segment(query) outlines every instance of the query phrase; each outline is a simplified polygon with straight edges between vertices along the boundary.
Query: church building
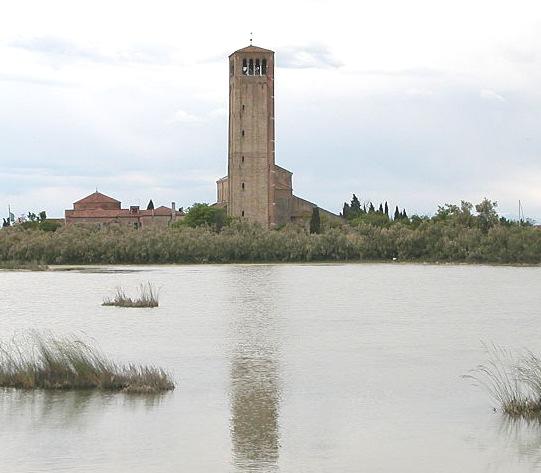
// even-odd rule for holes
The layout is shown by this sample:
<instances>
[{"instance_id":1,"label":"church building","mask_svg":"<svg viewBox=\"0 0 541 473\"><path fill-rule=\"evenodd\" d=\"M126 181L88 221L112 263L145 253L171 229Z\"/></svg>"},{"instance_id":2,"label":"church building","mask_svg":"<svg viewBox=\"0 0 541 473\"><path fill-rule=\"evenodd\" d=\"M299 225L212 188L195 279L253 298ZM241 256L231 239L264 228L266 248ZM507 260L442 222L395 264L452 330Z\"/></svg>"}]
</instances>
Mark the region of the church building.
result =
<instances>
[{"instance_id":1,"label":"church building","mask_svg":"<svg viewBox=\"0 0 541 473\"><path fill-rule=\"evenodd\" d=\"M228 175L217 181L217 204L226 208L229 216L256 222L270 229L291 222L308 220L317 205L294 195L292 187L292 172L275 164L274 70L274 51L250 45L229 55L229 128L228 151ZM337 219L336 214L320 209L321 214Z\"/></svg>"},{"instance_id":2,"label":"church building","mask_svg":"<svg viewBox=\"0 0 541 473\"><path fill-rule=\"evenodd\" d=\"M72 209L65 210L65 221L66 225L77 224L93 224L98 226L114 224L139 228L151 226L159 226L166 227L178 219L182 219L184 215L183 211L176 210L174 201L170 207L162 206L155 208L153 203L146 209L142 209L138 206L133 205L125 209L121 208L121 202L97 191L75 202Z\"/></svg>"}]
</instances>

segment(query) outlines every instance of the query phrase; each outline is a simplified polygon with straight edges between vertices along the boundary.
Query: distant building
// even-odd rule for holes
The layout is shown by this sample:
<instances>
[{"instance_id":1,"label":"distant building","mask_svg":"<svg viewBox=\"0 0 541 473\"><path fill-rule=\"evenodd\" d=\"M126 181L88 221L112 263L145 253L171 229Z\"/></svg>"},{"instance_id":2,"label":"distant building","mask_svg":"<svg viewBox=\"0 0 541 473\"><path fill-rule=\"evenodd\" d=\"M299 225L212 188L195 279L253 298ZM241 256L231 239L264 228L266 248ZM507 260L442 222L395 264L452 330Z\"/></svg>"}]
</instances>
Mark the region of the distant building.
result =
<instances>
[{"instance_id":1,"label":"distant building","mask_svg":"<svg viewBox=\"0 0 541 473\"><path fill-rule=\"evenodd\" d=\"M65 210L65 219L66 225L79 223L103 225L106 224L116 224L130 226L137 228L156 225L161 226L167 226L174 221L183 217L184 213L175 209L175 205L173 202L171 208L163 206L150 210L140 209L139 206L132 206L128 209L122 209L120 201L96 191L88 196L74 203L72 210Z\"/></svg>"},{"instance_id":2,"label":"distant building","mask_svg":"<svg viewBox=\"0 0 541 473\"><path fill-rule=\"evenodd\" d=\"M274 52L269 50L250 45L229 55L229 131L228 172L227 176L217 181L217 204L227 208L227 215L256 222L269 228L295 221L302 221L310 217L315 204L292 194L292 172L275 164L274 70ZM321 210L323 215L338 218L335 214Z\"/></svg>"}]
</instances>

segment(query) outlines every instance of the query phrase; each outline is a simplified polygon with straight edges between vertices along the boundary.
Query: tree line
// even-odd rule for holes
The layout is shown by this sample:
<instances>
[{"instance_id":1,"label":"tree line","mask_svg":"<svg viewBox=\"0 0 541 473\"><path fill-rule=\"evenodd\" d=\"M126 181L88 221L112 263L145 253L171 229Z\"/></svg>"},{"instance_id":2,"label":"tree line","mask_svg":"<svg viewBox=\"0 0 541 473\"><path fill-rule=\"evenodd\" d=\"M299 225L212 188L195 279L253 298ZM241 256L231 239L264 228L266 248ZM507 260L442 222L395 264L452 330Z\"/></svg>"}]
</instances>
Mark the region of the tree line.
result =
<instances>
[{"instance_id":1,"label":"tree line","mask_svg":"<svg viewBox=\"0 0 541 473\"><path fill-rule=\"evenodd\" d=\"M350 203L344 202L342 209L341 216L347 220L350 221L361 218L368 215L379 215L385 217L389 221L391 220L389 210L388 202L380 203L377 209L371 201L365 202L362 206L357 196L354 193ZM393 220L397 221L409 218L405 209L400 212L398 205L395 208L393 216ZM379 219L380 221L384 221L386 219Z\"/></svg>"},{"instance_id":2,"label":"tree line","mask_svg":"<svg viewBox=\"0 0 541 473\"><path fill-rule=\"evenodd\" d=\"M37 226L33 227L15 226L0 230L0 262L38 262L44 264L108 264L195 263L338 261L401 261L541 264L541 230L529 222L511 221L499 216L496 202L485 199L477 205L466 202L441 205L432 217L413 215L391 220L382 204L383 214L374 206L373 212L367 204L366 212L350 219L339 220L320 215L319 232L302 225L287 225L277 230L268 230L258 225L227 218L223 209L200 203L187 210L185 219L169 227L134 229L128 226L105 226L100 229L92 225L73 225L60 227L55 231L45 231Z\"/></svg>"}]
</instances>

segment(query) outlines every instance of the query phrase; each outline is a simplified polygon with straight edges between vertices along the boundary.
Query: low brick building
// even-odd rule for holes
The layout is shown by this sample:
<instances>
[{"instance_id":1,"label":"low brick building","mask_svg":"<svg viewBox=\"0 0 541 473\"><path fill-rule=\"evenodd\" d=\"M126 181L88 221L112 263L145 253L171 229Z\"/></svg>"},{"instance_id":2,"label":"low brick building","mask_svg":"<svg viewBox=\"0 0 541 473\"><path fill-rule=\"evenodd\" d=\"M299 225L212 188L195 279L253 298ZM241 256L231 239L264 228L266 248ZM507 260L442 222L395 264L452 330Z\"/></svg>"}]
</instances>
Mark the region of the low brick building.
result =
<instances>
[{"instance_id":1,"label":"low brick building","mask_svg":"<svg viewBox=\"0 0 541 473\"><path fill-rule=\"evenodd\" d=\"M73 204L73 209L69 210L65 210L65 219L66 225L81 223L102 225L115 224L130 226L137 228L156 225L161 226L167 226L176 220L183 217L184 213L175 209L175 203L170 207L161 206L154 209L142 209L138 206L132 206L128 209L122 209L120 201L96 191Z\"/></svg>"}]
</instances>

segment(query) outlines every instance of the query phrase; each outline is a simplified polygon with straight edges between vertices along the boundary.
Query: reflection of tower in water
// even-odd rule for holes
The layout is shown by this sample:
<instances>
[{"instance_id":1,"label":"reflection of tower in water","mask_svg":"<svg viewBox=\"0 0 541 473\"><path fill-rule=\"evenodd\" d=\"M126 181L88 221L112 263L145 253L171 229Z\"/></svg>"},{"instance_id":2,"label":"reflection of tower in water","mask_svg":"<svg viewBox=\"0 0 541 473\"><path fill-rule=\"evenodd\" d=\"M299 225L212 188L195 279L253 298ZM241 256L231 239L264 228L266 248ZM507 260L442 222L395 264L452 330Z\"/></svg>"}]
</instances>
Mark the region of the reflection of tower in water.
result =
<instances>
[{"instance_id":1,"label":"reflection of tower in water","mask_svg":"<svg viewBox=\"0 0 541 473\"><path fill-rule=\"evenodd\" d=\"M275 469L279 453L279 399L280 395L279 382L277 318L271 298L274 291L268 291L273 270L271 267L254 266L232 268L235 273L235 288L231 305L231 341L232 345L231 384L231 432L235 465L239 471L271 471Z\"/></svg>"}]
</instances>

